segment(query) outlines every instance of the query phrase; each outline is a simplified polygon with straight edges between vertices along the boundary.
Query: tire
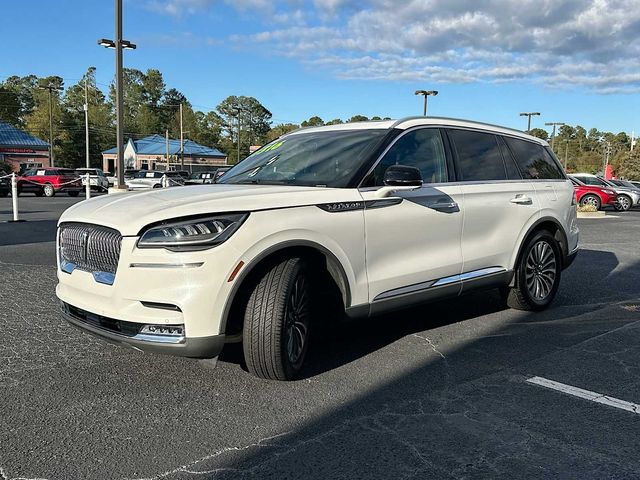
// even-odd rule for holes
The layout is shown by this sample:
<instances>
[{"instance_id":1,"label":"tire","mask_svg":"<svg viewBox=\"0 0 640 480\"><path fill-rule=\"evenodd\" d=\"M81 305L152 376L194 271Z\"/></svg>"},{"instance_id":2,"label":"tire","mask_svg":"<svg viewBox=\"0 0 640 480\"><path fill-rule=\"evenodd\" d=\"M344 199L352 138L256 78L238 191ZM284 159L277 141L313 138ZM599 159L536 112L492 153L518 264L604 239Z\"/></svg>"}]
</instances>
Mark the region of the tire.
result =
<instances>
[{"instance_id":1,"label":"tire","mask_svg":"<svg viewBox=\"0 0 640 480\"><path fill-rule=\"evenodd\" d=\"M275 380L292 380L297 376L303 365L307 350L311 323L311 289L305 261L300 258L289 258L275 265L260 278L251 293L245 309L243 332L243 349L246 365L249 372L260 378Z\"/></svg>"},{"instance_id":2,"label":"tire","mask_svg":"<svg viewBox=\"0 0 640 480\"><path fill-rule=\"evenodd\" d=\"M154 184L153 187L154 189L158 188L162 188L162 185L160 184Z\"/></svg>"},{"instance_id":3,"label":"tire","mask_svg":"<svg viewBox=\"0 0 640 480\"><path fill-rule=\"evenodd\" d=\"M592 194L587 194L582 197L579 202L581 206L587 205L591 205L595 206L598 211L601 209L601 202L600 198L596 195Z\"/></svg>"},{"instance_id":4,"label":"tire","mask_svg":"<svg viewBox=\"0 0 640 480\"><path fill-rule=\"evenodd\" d=\"M66 193L69 195L67 196L74 197L78 197L80 192L78 191L70 191Z\"/></svg>"},{"instance_id":5,"label":"tire","mask_svg":"<svg viewBox=\"0 0 640 480\"><path fill-rule=\"evenodd\" d=\"M515 273L515 286L510 289L507 296L507 305L515 309L529 311L539 311L548 307L555 297L560 282L562 266L561 250L555 238L547 231L543 230L535 233L526 243L521 253Z\"/></svg>"},{"instance_id":6,"label":"tire","mask_svg":"<svg viewBox=\"0 0 640 480\"><path fill-rule=\"evenodd\" d=\"M50 184L48 183L43 186L43 191L45 196L47 197L51 197L55 196L55 188Z\"/></svg>"},{"instance_id":7,"label":"tire","mask_svg":"<svg viewBox=\"0 0 640 480\"><path fill-rule=\"evenodd\" d=\"M615 209L618 211L628 211L632 206L632 201L630 197L626 195L622 194L616 197L617 201L615 205Z\"/></svg>"}]
</instances>

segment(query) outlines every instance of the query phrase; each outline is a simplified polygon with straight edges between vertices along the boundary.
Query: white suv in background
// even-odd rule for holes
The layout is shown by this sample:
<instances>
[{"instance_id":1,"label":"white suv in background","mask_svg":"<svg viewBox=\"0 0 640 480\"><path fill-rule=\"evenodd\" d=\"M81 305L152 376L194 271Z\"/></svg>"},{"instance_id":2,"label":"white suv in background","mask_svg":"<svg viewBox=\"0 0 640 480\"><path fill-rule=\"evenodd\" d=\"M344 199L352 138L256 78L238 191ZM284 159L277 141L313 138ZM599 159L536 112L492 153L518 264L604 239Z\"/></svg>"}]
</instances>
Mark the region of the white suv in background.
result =
<instances>
[{"instance_id":1,"label":"white suv in background","mask_svg":"<svg viewBox=\"0 0 640 480\"><path fill-rule=\"evenodd\" d=\"M80 176L82 181L82 186L85 187L86 185L86 174L89 173L89 181L91 190L100 191L107 191L110 185L107 177L104 172L100 169L92 168L77 168L75 171L76 175Z\"/></svg>"},{"instance_id":2,"label":"white suv in background","mask_svg":"<svg viewBox=\"0 0 640 480\"><path fill-rule=\"evenodd\" d=\"M104 196L75 204L60 217L58 235L58 295L69 322L104 339L147 351L202 358L218 356L226 342L242 342L248 371L263 378L286 380L295 378L302 366L315 322L327 321L326 307L333 298L349 317L367 317L427 301L463 295L472 290L500 288L509 306L527 310L546 309L556 295L562 271L573 261L579 245L574 191L546 142L515 130L459 120L420 117L394 121L366 122L296 130L268 144L227 172L218 184Z\"/></svg>"}]
</instances>

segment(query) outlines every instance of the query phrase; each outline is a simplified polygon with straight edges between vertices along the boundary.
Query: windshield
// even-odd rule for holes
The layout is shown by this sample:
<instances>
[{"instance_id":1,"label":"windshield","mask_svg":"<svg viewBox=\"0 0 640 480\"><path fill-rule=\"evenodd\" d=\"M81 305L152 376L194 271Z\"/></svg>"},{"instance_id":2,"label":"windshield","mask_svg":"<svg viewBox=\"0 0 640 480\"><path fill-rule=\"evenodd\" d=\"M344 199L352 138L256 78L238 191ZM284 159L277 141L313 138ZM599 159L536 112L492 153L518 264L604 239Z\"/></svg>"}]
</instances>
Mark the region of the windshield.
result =
<instances>
[{"instance_id":1,"label":"windshield","mask_svg":"<svg viewBox=\"0 0 640 480\"><path fill-rule=\"evenodd\" d=\"M357 173L365 161L387 133L387 129L326 131L297 134L278 139L266 145L226 172L218 183L236 184L240 183L255 184L285 184L311 186L346 187Z\"/></svg>"}]
</instances>

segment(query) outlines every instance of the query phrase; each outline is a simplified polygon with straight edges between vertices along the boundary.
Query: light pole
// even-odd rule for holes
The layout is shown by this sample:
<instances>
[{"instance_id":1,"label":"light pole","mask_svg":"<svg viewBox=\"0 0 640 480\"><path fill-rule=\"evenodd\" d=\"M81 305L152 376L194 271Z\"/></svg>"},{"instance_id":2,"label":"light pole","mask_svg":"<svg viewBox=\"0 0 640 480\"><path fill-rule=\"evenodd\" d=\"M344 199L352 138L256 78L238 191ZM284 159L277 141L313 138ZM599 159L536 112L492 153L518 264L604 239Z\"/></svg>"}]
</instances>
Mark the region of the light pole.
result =
<instances>
[{"instance_id":1,"label":"light pole","mask_svg":"<svg viewBox=\"0 0 640 480\"><path fill-rule=\"evenodd\" d=\"M552 143L551 145L552 151L556 152L555 151L554 146L555 144L556 126L563 126L566 124L562 122L546 122L545 125L548 126L553 126L552 135Z\"/></svg>"},{"instance_id":2,"label":"light pole","mask_svg":"<svg viewBox=\"0 0 640 480\"><path fill-rule=\"evenodd\" d=\"M416 90L414 95L420 95L424 96L424 103L423 116L427 117L427 108L428 96L434 96L438 95L438 91L434 90Z\"/></svg>"},{"instance_id":3,"label":"light pole","mask_svg":"<svg viewBox=\"0 0 640 480\"><path fill-rule=\"evenodd\" d=\"M237 137L237 160L236 164L240 162L240 147L241 127L241 123L240 118L241 108L238 106L234 106L234 110L237 114L237 126L238 130Z\"/></svg>"},{"instance_id":4,"label":"light pole","mask_svg":"<svg viewBox=\"0 0 640 480\"><path fill-rule=\"evenodd\" d=\"M565 139L565 150L564 167L565 173L567 170L568 150L569 139Z\"/></svg>"},{"instance_id":5,"label":"light pole","mask_svg":"<svg viewBox=\"0 0 640 480\"><path fill-rule=\"evenodd\" d=\"M524 112L519 114L521 116L527 116L528 118L528 124L527 131L525 132L529 133L531 129L531 117L534 116L540 116L540 112Z\"/></svg>"},{"instance_id":6,"label":"light pole","mask_svg":"<svg viewBox=\"0 0 640 480\"><path fill-rule=\"evenodd\" d=\"M122 49L135 49L136 45L128 41L122 39L122 0L115 0L115 41L104 39L99 39L98 44L107 48L114 48L116 51L116 118L117 140L117 155L116 159L117 165L116 189L126 189L124 181L124 157L123 120L123 90Z\"/></svg>"},{"instance_id":7,"label":"light pole","mask_svg":"<svg viewBox=\"0 0 640 480\"><path fill-rule=\"evenodd\" d=\"M48 100L49 106L49 131L49 145L50 162L51 168L55 166L54 150L53 127L52 100L52 91L62 91L63 89L62 85L64 85L61 78L56 85L50 81L50 82L46 84L40 84L37 88L48 90L49 94Z\"/></svg>"}]
</instances>

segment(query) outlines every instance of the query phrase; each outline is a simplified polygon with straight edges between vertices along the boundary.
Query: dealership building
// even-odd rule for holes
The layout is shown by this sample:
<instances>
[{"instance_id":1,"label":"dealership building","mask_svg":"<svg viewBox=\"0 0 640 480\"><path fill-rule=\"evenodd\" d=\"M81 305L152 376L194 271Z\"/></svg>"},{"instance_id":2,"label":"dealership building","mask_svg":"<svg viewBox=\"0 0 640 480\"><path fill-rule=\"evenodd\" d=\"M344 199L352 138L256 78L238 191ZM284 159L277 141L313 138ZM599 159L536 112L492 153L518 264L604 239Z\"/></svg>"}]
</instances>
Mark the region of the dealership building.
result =
<instances>
[{"instance_id":1,"label":"dealership building","mask_svg":"<svg viewBox=\"0 0 640 480\"><path fill-rule=\"evenodd\" d=\"M46 167L50 166L49 151L49 143L11 125L0 121L0 161L7 162L13 171L18 172L33 168Z\"/></svg>"},{"instance_id":2,"label":"dealership building","mask_svg":"<svg viewBox=\"0 0 640 480\"><path fill-rule=\"evenodd\" d=\"M165 138L159 135L153 135L137 140L129 139L124 148L124 157L125 169L165 170L167 166L167 142ZM203 171L215 167L227 165L227 156L215 148L204 146L189 140L184 140L184 169L193 172ZM180 140L169 139L168 144L169 162L172 170L181 170L180 145ZM115 172L117 149L113 148L102 152L103 160L103 171Z\"/></svg>"}]
</instances>

